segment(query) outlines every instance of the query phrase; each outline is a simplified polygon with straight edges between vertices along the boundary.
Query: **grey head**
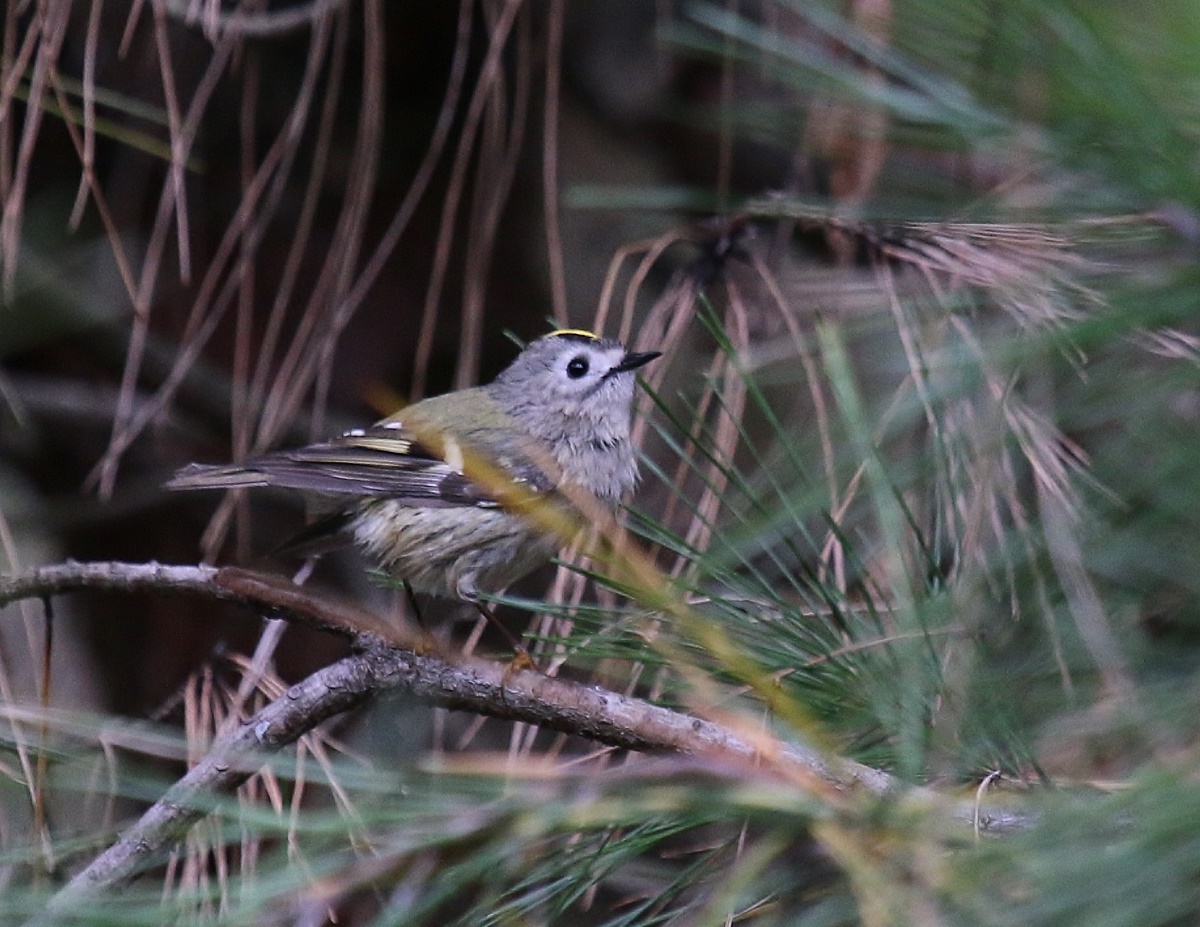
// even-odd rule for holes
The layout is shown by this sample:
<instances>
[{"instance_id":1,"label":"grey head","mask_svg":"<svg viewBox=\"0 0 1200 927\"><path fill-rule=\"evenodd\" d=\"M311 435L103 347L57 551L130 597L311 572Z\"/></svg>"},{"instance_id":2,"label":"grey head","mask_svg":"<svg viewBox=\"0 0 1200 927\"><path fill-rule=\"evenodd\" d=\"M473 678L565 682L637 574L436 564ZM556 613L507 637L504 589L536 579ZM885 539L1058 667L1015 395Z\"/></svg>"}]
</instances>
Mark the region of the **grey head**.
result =
<instances>
[{"instance_id":1,"label":"grey head","mask_svg":"<svg viewBox=\"0 0 1200 927\"><path fill-rule=\"evenodd\" d=\"M630 440L631 410L637 369L659 356L661 352L630 352L616 339L601 338L584 331L568 330L551 333L530 343L513 362L485 389L508 414L553 451L568 478L586 486L598 496L613 503L633 486L636 479L636 464Z\"/></svg>"},{"instance_id":2,"label":"grey head","mask_svg":"<svg viewBox=\"0 0 1200 927\"><path fill-rule=\"evenodd\" d=\"M513 362L489 385L488 390L504 409L539 437L552 442L560 439L564 430L586 433L627 430L635 383L634 371L659 356L660 352L629 352L619 341L578 330L562 330L542 337L530 343Z\"/></svg>"}]
</instances>

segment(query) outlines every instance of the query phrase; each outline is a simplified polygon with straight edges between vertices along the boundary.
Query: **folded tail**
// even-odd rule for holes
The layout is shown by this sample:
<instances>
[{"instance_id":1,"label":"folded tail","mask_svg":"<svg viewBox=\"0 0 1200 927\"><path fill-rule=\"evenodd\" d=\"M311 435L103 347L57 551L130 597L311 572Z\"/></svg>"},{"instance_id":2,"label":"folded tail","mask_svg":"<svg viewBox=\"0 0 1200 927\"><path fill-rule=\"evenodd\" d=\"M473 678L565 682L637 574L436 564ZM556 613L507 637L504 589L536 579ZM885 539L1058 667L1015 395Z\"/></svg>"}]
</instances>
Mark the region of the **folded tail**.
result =
<instances>
[{"instance_id":1,"label":"folded tail","mask_svg":"<svg viewBox=\"0 0 1200 927\"><path fill-rule=\"evenodd\" d=\"M206 465L193 463L182 468L165 484L165 488L173 490L208 489L227 489L269 486L273 483L268 475L260 470L249 469L236 465Z\"/></svg>"},{"instance_id":2,"label":"folded tail","mask_svg":"<svg viewBox=\"0 0 1200 927\"><path fill-rule=\"evenodd\" d=\"M173 490L246 488L280 485L277 475L236 465L205 465L192 463L179 470L164 486ZM336 511L316 520L273 550L272 556L296 556L303 557L318 556L345 545L350 540L347 531L353 520L352 512Z\"/></svg>"}]
</instances>

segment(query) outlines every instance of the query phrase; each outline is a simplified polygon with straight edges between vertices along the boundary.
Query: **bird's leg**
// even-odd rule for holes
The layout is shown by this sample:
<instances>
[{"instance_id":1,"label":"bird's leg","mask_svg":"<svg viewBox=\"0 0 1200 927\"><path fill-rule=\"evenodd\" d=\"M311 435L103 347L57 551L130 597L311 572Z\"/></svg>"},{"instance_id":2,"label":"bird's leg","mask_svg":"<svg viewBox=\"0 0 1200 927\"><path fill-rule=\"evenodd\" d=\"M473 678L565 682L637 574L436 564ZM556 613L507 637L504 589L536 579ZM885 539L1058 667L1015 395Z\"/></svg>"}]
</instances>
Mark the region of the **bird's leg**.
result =
<instances>
[{"instance_id":1,"label":"bird's leg","mask_svg":"<svg viewBox=\"0 0 1200 927\"><path fill-rule=\"evenodd\" d=\"M514 653L514 657L510 664L510 670L515 671L525 669L536 669L536 665L527 649L519 639L515 637L509 629L503 625L490 609L479 600L469 600L476 609L490 624L501 632L512 646Z\"/></svg>"},{"instance_id":2,"label":"bird's leg","mask_svg":"<svg viewBox=\"0 0 1200 927\"><path fill-rule=\"evenodd\" d=\"M420 643L416 651L422 654L439 652L438 642L434 635L426 624L413 587L406 579L401 582L406 593L409 606L415 619L416 624L419 630Z\"/></svg>"},{"instance_id":3,"label":"bird's leg","mask_svg":"<svg viewBox=\"0 0 1200 927\"><path fill-rule=\"evenodd\" d=\"M500 622L493 612L479 599L478 592L473 582L464 579L458 583L457 590L461 599L469 603L495 628L499 630L512 646L514 653L514 657L509 668L514 671L524 669L536 669L536 665L528 651L520 640L514 636L510 630Z\"/></svg>"},{"instance_id":4,"label":"bird's leg","mask_svg":"<svg viewBox=\"0 0 1200 927\"><path fill-rule=\"evenodd\" d=\"M406 579L402 583L407 596L408 602L417 624L423 631L428 632L421 610L417 601L415 592L410 583Z\"/></svg>"}]
</instances>

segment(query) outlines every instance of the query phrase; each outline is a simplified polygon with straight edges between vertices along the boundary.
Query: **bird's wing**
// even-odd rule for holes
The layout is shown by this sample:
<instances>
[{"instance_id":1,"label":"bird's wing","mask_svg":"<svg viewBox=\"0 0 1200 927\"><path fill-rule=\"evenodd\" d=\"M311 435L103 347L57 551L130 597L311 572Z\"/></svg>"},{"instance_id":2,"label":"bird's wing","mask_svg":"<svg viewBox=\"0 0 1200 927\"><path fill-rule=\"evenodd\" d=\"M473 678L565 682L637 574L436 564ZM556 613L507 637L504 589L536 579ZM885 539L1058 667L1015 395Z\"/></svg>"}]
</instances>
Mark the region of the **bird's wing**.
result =
<instances>
[{"instance_id":1,"label":"bird's wing","mask_svg":"<svg viewBox=\"0 0 1200 927\"><path fill-rule=\"evenodd\" d=\"M554 490L554 481L522 454L495 455L467 450L448 436L423 444L414 433L397 422L386 422L362 429L354 429L335 439L293 450L270 453L237 465L213 466L193 464L181 469L167 485L168 489L229 488L276 486L329 495L378 496L410 501L420 505L493 507L498 505L495 481L468 478L469 461L477 458L531 495L540 495Z\"/></svg>"}]
</instances>

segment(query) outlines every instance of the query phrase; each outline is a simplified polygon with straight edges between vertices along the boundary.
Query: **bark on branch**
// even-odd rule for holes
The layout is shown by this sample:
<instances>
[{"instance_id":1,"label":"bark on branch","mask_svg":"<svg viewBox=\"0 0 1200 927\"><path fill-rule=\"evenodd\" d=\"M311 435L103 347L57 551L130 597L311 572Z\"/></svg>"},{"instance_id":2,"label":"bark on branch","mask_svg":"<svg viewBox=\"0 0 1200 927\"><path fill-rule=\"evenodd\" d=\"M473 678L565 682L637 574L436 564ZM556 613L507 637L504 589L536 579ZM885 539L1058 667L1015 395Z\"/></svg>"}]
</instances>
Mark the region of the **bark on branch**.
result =
<instances>
[{"instance_id":1,"label":"bark on branch","mask_svg":"<svg viewBox=\"0 0 1200 927\"><path fill-rule=\"evenodd\" d=\"M414 652L415 640L367 611L323 599L276 578L242 570L150 564L68 562L0 580L0 606L21 598L39 597L88 588L126 591L155 590L196 595L232 602L356 638L362 650L311 675L214 744L210 752L143 814L142 818L57 894L37 924L47 923L128 881L153 861L210 805L205 796L235 788L261 767L266 757L333 717L382 694L403 691L434 705L537 725L635 751L669 750L718 762L768 767L803 788L842 791L865 789L877 794L898 793L903 787L887 773L843 759L831 758L800 744L782 742L765 733L695 717L620 694L476 658L451 659ZM973 805L952 806L951 814L990 831L1005 831L1030 825L1030 817L1022 812L990 807L981 822Z\"/></svg>"}]
</instances>

